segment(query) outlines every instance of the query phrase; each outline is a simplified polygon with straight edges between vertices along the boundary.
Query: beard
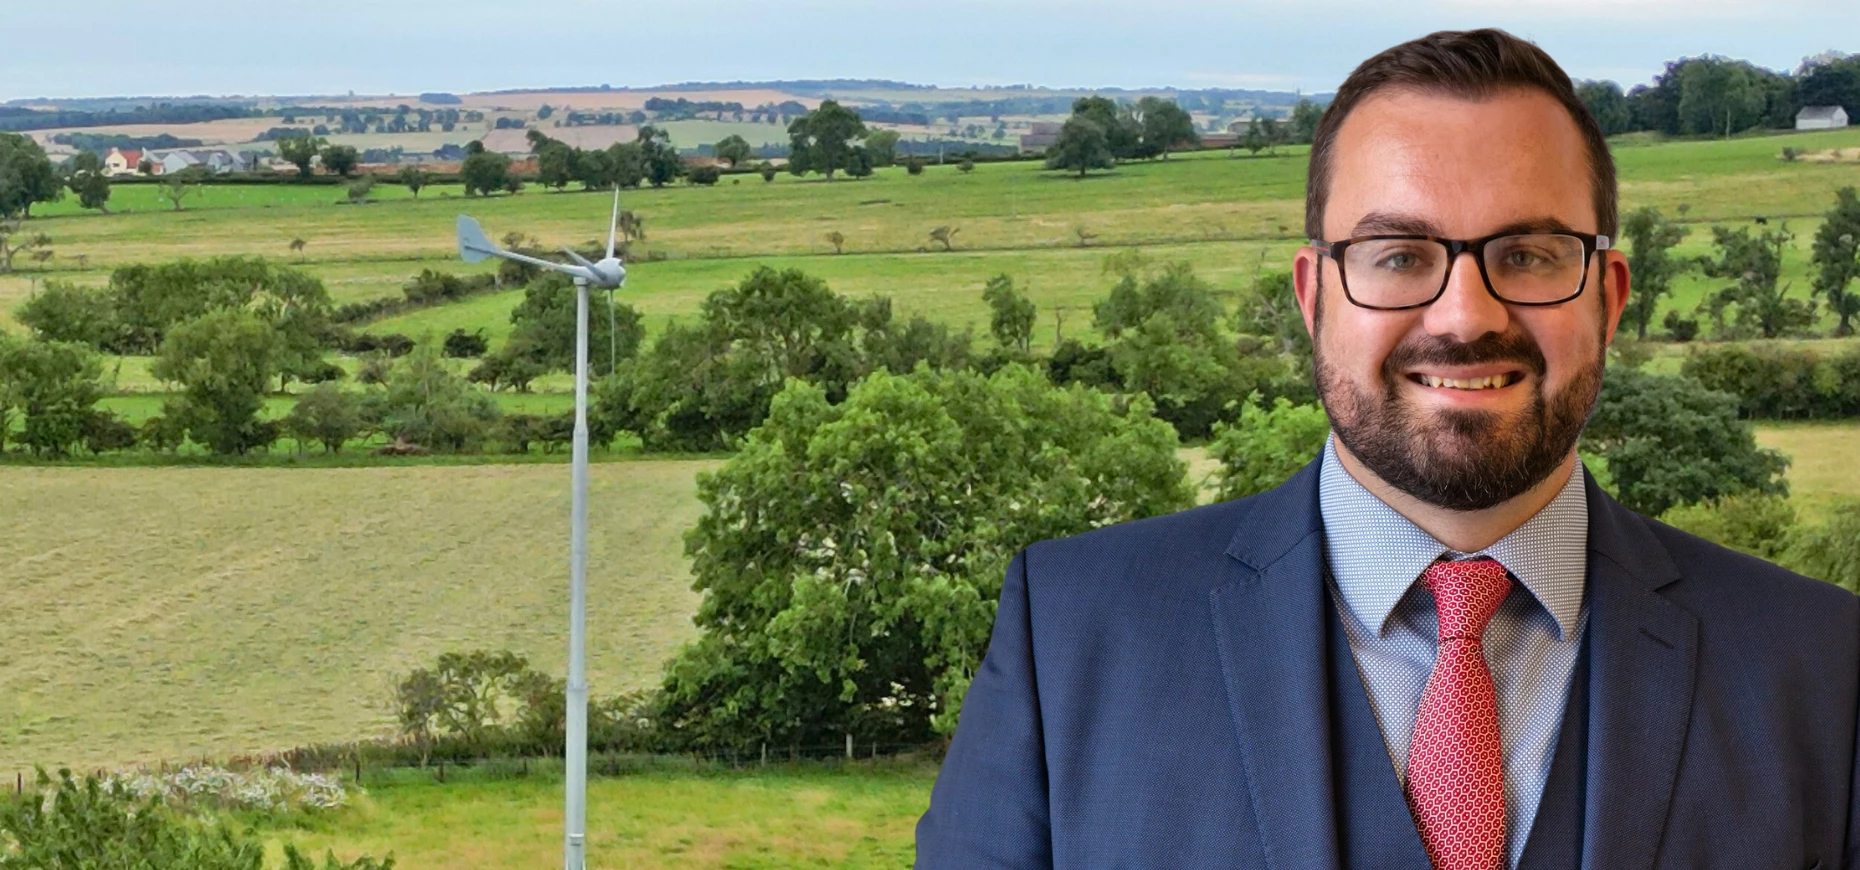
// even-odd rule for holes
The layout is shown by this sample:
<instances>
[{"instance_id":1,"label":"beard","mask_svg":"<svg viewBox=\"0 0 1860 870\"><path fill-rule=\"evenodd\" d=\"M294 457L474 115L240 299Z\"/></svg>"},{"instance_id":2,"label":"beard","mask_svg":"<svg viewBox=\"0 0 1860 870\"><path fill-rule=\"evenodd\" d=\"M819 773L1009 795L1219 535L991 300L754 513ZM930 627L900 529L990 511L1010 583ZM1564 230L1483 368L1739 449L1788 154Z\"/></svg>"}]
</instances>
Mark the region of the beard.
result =
<instances>
[{"instance_id":1,"label":"beard","mask_svg":"<svg viewBox=\"0 0 1860 870\"><path fill-rule=\"evenodd\" d=\"M1389 485L1425 503L1461 512L1487 509L1521 495L1546 479L1571 453L1593 410L1603 382L1604 354L1577 370L1570 384L1553 394L1546 395L1546 361L1534 338L1515 326L1504 334L1487 333L1469 344L1431 335L1406 340L1391 351L1380 368L1377 389L1358 389L1326 359L1321 329L1323 306L1321 288L1314 318L1319 339L1313 342L1315 384L1336 435L1355 457ZM1525 371L1532 396L1523 410L1505 413L1466 409L1421 408L1403 397L1404 372L1420 365L1467 366L1510 362Z\"/></svg>"}]
</instances>

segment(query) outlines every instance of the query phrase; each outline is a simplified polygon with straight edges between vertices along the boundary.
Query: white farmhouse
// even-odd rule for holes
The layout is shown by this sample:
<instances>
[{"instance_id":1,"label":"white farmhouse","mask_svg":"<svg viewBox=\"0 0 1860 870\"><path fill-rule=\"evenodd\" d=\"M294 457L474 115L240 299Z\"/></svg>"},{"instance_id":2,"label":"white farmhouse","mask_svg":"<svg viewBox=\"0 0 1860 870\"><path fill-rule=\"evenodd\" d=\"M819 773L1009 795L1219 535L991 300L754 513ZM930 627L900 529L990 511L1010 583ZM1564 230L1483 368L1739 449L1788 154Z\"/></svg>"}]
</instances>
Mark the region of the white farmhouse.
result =
<instances>
[{"instance_id":1,"label":"white farmhouse","mask_svg":"<svg viewBox=\"0 0 1860 870\"><path fill-rule=\"evenodd\" d=\"M1849 125L1849 116L1843 107L1836 105L1832 106L1806 106L1797 112L1794 129L1801 130L1817 130L1842 128Z\"/></svg>"}]
</instances>

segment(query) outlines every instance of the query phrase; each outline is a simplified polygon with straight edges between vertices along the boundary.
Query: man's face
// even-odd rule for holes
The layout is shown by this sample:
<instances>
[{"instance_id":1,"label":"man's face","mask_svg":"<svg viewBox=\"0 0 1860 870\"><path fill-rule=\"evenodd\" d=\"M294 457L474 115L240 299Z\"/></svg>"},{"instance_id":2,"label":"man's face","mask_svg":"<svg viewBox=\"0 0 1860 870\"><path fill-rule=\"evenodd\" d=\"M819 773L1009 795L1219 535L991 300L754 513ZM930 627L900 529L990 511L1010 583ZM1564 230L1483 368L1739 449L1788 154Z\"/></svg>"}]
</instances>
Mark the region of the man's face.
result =
<instances>
[{"instance_id":1,"label":"man's face","mask_svg":"<svg viewBox=\"0 0 1860 870\"><path fill-rule=\"evenodd\" d=\"M1337 436L1349 452L1383 480L1423 502L1459 511L1486 509L1515 497L1541 482L1569 456L1599 392L1606 345L1611 339L1629 289L1625 257L1613 250L1590 259L1581 297L1545 307L1509 305L1490 295L1470 252L1456 257L1443 295L1423 308L1398 311L1367 310L1347 301L1335 262L1307 245L1295 257L1295 285L1307 327L1313 334L1317 387ZM1327 242L1366 234L1414 233L1461 239L1479 238L1524 221L1590 233L1598 231L1582 134L1559 102L1538 90L1508 90L1479 101L1389 89L1359 102L1336 135L1324 230Z\"/></svg>"}]
</instances>

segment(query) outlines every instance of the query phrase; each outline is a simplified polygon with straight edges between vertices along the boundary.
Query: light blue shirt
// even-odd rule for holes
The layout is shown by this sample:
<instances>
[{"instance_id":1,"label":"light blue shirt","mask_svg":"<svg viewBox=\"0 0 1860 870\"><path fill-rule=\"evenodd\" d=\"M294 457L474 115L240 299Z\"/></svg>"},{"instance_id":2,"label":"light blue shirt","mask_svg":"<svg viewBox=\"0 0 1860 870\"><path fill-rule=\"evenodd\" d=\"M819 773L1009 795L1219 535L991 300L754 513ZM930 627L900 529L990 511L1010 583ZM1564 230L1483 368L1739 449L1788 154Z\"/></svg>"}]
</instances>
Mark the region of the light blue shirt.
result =
<instances>
[{"instance_id":1,"label":"light blue shirt","mask_svg":"<svg viewBox=\"0 0 1860 870\"><path fill-rule=\"evenodd\" d=\"M1495 686L1502 741L1508 868L1518 864L1548 776L1570 680L1586 622L1587 506L1583 475L1577 470L1545 508L1487 549L1469 554L1450 550L1363 487L1341 465L1332 442L1327 442L1322 461L1319 493L1329 581L1359 671L1397 774L1404 784L1414 722L1438 647L1437 613L1432 593L1418 580L1427 566L1438 559L1493 558L1518 582L1487 625L1483 646Z\"/></svg>"}]
</instances>

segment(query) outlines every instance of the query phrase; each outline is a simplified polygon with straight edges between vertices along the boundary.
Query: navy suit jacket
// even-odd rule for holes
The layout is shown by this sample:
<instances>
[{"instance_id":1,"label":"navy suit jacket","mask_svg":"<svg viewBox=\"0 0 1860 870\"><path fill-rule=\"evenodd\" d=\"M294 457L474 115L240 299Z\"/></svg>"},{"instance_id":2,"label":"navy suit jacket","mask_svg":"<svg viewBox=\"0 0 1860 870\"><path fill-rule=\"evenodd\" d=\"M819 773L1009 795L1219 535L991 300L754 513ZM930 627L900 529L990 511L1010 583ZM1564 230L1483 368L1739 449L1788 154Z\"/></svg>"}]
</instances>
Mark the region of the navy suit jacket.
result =
<instances>
[{"instance_id":1,"label":"navy suit jacket","mask_svg":"<svg viewBox=\"0 0 1860 870\"><path fill-rule=\"evenodd\" d=\"M1326 677L1326 586L1316 462L1271 492L1032 545L1015 557L1007 571L993 632L917 833L917 867L926 870L1000 868L1256 868L1331 870L1339 865ZM1664 868L1860 868L1860 805L1855 802L1860 673L1860 598L1684 533L1625 509L1589 481L1589 688L1581 866L1605 870Z\"/></svg>"}]
</instances>

